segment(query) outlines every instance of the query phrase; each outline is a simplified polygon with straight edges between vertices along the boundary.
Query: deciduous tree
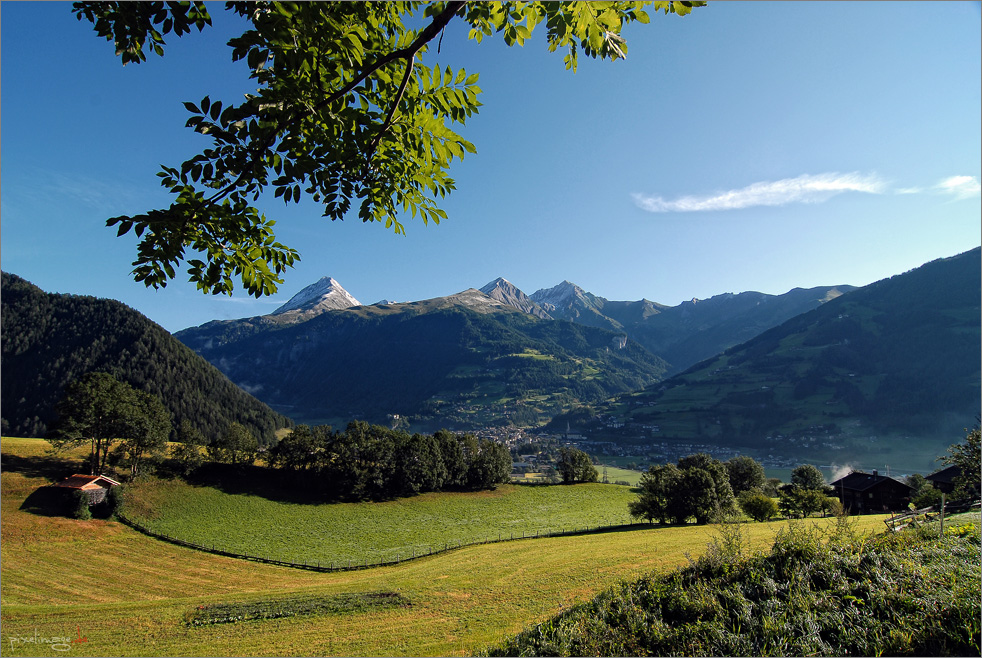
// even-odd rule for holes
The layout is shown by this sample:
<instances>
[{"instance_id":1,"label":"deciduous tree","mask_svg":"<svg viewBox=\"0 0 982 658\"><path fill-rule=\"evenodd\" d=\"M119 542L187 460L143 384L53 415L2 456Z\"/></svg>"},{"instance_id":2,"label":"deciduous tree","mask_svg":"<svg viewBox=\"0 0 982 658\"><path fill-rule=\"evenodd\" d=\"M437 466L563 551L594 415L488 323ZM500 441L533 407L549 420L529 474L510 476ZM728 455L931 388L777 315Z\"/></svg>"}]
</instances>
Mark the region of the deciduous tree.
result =
<instances>
[{"instance_id":1,"label":"deciduous tree","mask_svg":"<svg viewBox=\"0 0 982 658\"><path fill-rule=\"evenodd\" d=\"M735 502L729 482L726 469L721 462L704 453L678 459L678 464L653 467L641 477L639 499L629 503L629 511L633 517L679 524L688 522L691 517L701 524L706 523L716 516L725 516L735 511Z\"/></svg>"},{"instance_id":2,"label":"deciduous tree","mask_svg":"<svg viewBox=\"0 0 982 658\"><path fill-rule=\"evenodd\" d=\"M651 466L647 472L643 473L639 481L639 494L638 499L629 503L629 512L633 518L645 519L651 522L656 520L662 523L670 522L671 501L681 476L678 468L673 463L663 465Z\"/></svg>"},{"instance_id":3,"label":"deciduous tree","mask_svg":"<svg viewBox=\"0 0 982 658\"><path fill-rule=\"evenodd\" d=\"M791 473L791 484L803 489L820 491L824 492L827 487L824 477L820 469L813 465L809 464L803 464L794 468Z\"/></svg>"},{"instance_id":4,"label":"deciduous tree","mask_svg":"<svg viewBox=\"0 0 982 658\"><path fill-rule=\"evenodd\" d=\"M135 408L132 431L121 443L120 448L128 463L133 477L140 475L148 460L159 460L164 453L172 428L172 418L159 398L143 391L134 391L133 404Z\"/></svg>"},{"instance_id":5,"label":"deciduous tree","mask_svg":"<svg viewBox=\"0 0 982 658\"><path fill-rule=\"evenodd\" d=\"M779 510L778 505L772 498L768 496L759 489L742 491L738 497L738 502L742 510L755 521L762 522L766 521L777 514Z\"/></svg>"},{"instance_id":6,"label":"deciduous tree","mask_svg":"<svg viewBox=\"0 0 982 658\"><path fill-rule=\"evenodd\" d=\"M627 23L650 21L644 7L681 16L704 2L453 2L228 2L226 8L251 24L248 30L229 41L233 61L245 60L258 91L237 105L208 97L184 104L190 115L186 126L211 140L211 145L178 166L163 166L158 177L174 199L168 207L107 220L122 235L133 232L139 239L133 275L148 286L161 287L176 276L176 268L185 263L189 277L204 292L231 293L236 275L247 292L259 296L275 292L282 273L299 259L298 251L276 241L273 225L253 204L269 189L289 205L307 196L324 206L324 217L342 220L357 201L357 217L365 222L381 222L398 233L406 232L399 213L437 223L448 216L436 203L456 188L448 172L453 161L477 149L454 131L480 107L478 76L461 69L423 64L422 57L452 19L470 25L469 38L479 41L498 32L508 45L523 44L537 25L545 24L548 50L565 50L566 67L575 71L579 54L613 60L626 57L627 46L620 32ZM76 2L72 7L78 18L90 21L99 35L114 43L123 64L145 62L148 52L164 55L164 36L205 30L213 22L203 1L187 3Z\"/></svg>"},{"instance_id":7,"label":"deciduous tree","mask_svg":"<svg viewBox=\"0 0 982 658\"><path fill-rule=\"evenodd\" d=\"M949 454L941 458L941 461L949 465L957 465L961 471L960 475L954 479L955 489L953 493L954 497L978 496L982 479L982 436L979 426L973 429L968 430L964 441L960 443L951 445L948 450Z\"/></svg>"},{"instance_id":8,"label":"deciduous tree","mask_svg":"<svg viewBox=\"0 0 982 658\"><path fill-rule=\"evenodd\" d=\"M737 456L725 462L729 481L734 495L738 495L743 492L763 488L766 483L766 476L764 468L759 462L748 456Z\"/></svg>"},{"instance_id":9,"label":"deciduous tree","mask_svg":"<svg viewBox=\"0 0 982 658\"><path fill-rule=\"evenodd\" d=\"M598 478L598 473L589 456L581 450L563 446L559 452L556 468L564 484L571 484L577 482L596 482Z\"/></svg>"},{"instance_id":10,"label":"deciduous tree","mask_svg":"<svg viewBox=\"0 0 982 658\"><path fill-rule=\"evenodd\" d=\"M494 441L486 440L479 440L477 452L470 455L467 480L469 488L476 489L495 489L497 485L508 481L511 470L511 459L509 450L504 445Z\"/></svg>"},{"instance_id":11,"label":"deciduous tree","mask_svg":"<svg viewBox=\"0 0 982 658\"><path fill-rule=\"evenodd\" d=\"M111 448L120 442L137 436L139 411L134 389L107 373L88 373L70 384L67 388L65 397L55 407L59 417L47 438L57 451L90 443L90 473L95 474L103 472L107 464Z\"/></svg>"},{"instance_id":12,"label":"deciduous tree","mask_svg":"<svg viewBox=\"0 0 982 658\"><path fill-rule=\"evenodd\" d=\"M222 436L211 443L208 447L208 455L215 461L235 465L249 465L253 463L257 455L259 445L256 436L245 426L234 421Z\"/></svg>"},{"instance_id":13,"label":"deciduous tree","mask_svg":"<svg viewBox=\"0 0 982 658\"><path fill-rule=\"evenodd\" d=\"M204 461L203 449L206 443L203 435L189 420L185 419L180 424L177 434L177 441L170 449L171 457L178 462L181 472L186 476L195 471Z\"/></svg>"}]
</instances>

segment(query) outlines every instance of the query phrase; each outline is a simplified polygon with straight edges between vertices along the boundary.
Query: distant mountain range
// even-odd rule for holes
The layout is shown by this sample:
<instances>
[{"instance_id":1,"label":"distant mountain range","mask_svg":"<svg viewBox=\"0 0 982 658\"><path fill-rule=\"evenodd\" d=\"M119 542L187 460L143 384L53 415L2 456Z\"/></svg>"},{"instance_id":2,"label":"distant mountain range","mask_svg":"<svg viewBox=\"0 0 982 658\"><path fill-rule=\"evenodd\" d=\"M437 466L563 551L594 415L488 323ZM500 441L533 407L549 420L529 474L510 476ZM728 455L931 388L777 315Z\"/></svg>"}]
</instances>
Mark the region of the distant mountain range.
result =
<instances>
[{"instance_id":1,"label":"distant mountain range","mask_svg":"<svg viewBox=\"0 0 982 658\"><path fill-rule=\"evenodd\" d=\"M721 294L706 300L696 299L671 307L644 299L637 301L613 301L588 293L569 281L565 281L555 287L537 291L529 297L548 317L623 332L669 364L669 374L680 372L691 365L751 338L768 329L854 289L851 285L830 286L807 289L796 288L782 295L771 295L755 292Z\"/></svg>"},{"instance_id":2,"label":"distant mountain range","mask_svg":"<svg viewBox=\"0 0 982 658\"><path fill-rule=\"evenodd\" d=\"M0 300L2 319L2 433L9 436L43 437L55 417L54 406L64 395L66 385L88 372L105 371L141 390L159 396L172 416L175 428L186 418L208 438L224 432L232 421L251 427L263 443L275 442L274 430L289 425L289 420L235 386L222 373L145 316L117 301L84 296L46 293L18 276L3 272Z\"/></svg>"},{"instance_id":3,"label":"distant mountain range","mask_svg":"<svg viewBox=\"0 0 982 658\"><path fill-rule=\"evenodd\" d=\"M399 415L420 423L442 423L466 428L503 423L536 425L563 411L648 385L839 294L848 287L793 291L781 296L747 293L669 307L651 302L613 302L586 292L568 281L529 296L502 277L480 288L422 302L362 305L335 280L327 276L301 291L272 314L238 320L216 321L178 332L175 336L219 368L241 387L296 420L342 422L351 417L382 421ZM419 339L424 325L429 338Z\"/></svg>"},{"instance_id":4,"label":"distant mountain range","mask_svg":"<svg viewBox=\"0 0 982 658\"><path fill-rule=\"evenodd\" d=\"M590 436L653 445L669 442L723 446L803 456L829 463L876 459L895 465L916 462L920 470L929 470L948 445L958 442L980 413L980 343L981 253L978 248L958 256L934 261L911 271L850 292L791 319L643 391L622 395L613 401L555 419L554 426L561 429L569 425Z\"/></svg>"},{"instance_id":5,"label":"distant mountain range","mask_svg":"<svg viewBox=\"0 0 982 658\"><path fill-rule=\"evenodd\" d=\"M215 322L178 332L176 337L220 368L240 386L294 419L310 422L343 422L356 417L378 422L409 416L418 424L464 428L506 423L535 425L575 405L593 403L661 379L668 366L622 333L570 323L541 320L473 288L454 295L418 302L349 307L337 310L326 310L299 322L285 322L281 315ZM295 298L286 304L293 312L306 313L316 303L313 295L309 300ZM351 298L334 282L330 295L337 301Z\"/></svg>"},{"instance_id":6,"label":"distant mountain range","mask_svg":"<svg viewBox=\"0 0 982 658\"><path fill-rule=\"evenodd\" d=\"M753 337L765 330L854 289L846 285L818 287L809 289L796 288L781 296L754 292L721 294L705 300L694 299L676 306L667 306L644 299L637 301L612 301L585 291L567 280L550 289L541 289L529 296L505 278L498 278L478 290L503 305L546 320L563 320L624 334L667 363L667 375L679 372L696 363ZM239 320L221 321L224 325L236 327L235 331L303 322L325 312L355 307L361 304L333 278L325 277L302 290L272 314ZM372 306L393 306L395 302L383 300ZM177 333L181 337L194 328Z\"/></svg>"},{"instance_id":7,"label":"distant mountain range","mask_svg":"<svg viewBox=\"0 0 982 658\"><path fill-rule=\"evenodd\" d=\"M269 315L207 323L171 335L116 301L47 294L11 275L3 274L3 432L41 434L67 381L87 371L105 369L170 401L175 418L198 418L211 436L231 420L249 420L267 436L288 421L245 393L299 422L342 424L357 418L379 422L412 423L413 429L470 429L491 425L571 427L593 438L646 445L711 443L786 454L807 449L829 460L880 448L872 436L908 436L912 444L904 450L936 452L938 444L919 440L928 435L954 442L959 427L971 425L979 412L980 254L977 249L859 289L847 285L793 290L778 296L746 291L668 306L649 301L610 301L567 282L527 295L504 278L445 297L415 302L363 305L330 276L313 283ZM186 349L185 345L223 372L227 379Z\"/></svg>"}]
</instances>

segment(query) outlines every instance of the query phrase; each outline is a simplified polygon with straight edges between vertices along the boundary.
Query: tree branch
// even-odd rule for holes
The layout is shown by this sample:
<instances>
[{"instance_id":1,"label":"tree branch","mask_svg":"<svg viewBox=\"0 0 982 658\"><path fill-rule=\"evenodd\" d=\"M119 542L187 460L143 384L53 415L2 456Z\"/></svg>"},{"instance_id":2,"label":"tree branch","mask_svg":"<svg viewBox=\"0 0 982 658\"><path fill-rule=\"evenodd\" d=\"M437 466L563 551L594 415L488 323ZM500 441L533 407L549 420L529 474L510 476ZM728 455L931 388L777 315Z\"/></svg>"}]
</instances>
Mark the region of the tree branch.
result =
<instances>
[{"instance_id":1,"label":"tree branch","mask_svg":"<svg viewBox=\"0 0 982 658\"><path fill-rule=\"evenodd\" d=\"M358 75L349 83L330 96L324 99L314 107L314 111L321 109L341 98L379 69L389 63L398 59L413 59L420 49L440 32L466 3L465 1L449 2L444 9L419 35L409 46L386 55L375 62Z\"/></svg>"},{"instance_id":2,"label":"tree branch","mask_svg":"<svg viewBox=\"0 0 982 658\"><path fill-rule=\"evenodd\" d=\"M370 160L382 136L390 127L397 108L410 78L415 56L423 46L437 36L453 18L459 10L467 4L464 0L458 0L449 3L417 37L409 46L386 55L377 60L354 78L351 82L318 103L312 108L311 113L316 112L343 97L375 72L384 66L399 59L408 60L406 71L395 101L384 124L372 144ZM272 145L281 129L278 125L263 148L255 150L251 161L234 181L207 199L204 203L213 203L226 196L245 179L250 169L257 165L262 152Z\"/></svg>"},{"instance_id":3,"label":"tree branch","mask_svg":"<svg viewBox=\"0 0 982 658\"><path fill-rule=\"evenodd\" d=\"M371 144L367 160L371 161L382 138L391 126L396 112L412 74L415 59L415 55L411 55L407 63L406 69L396 97L393 102L390 108L386 119Z\"/></svg>"}]
</instances>

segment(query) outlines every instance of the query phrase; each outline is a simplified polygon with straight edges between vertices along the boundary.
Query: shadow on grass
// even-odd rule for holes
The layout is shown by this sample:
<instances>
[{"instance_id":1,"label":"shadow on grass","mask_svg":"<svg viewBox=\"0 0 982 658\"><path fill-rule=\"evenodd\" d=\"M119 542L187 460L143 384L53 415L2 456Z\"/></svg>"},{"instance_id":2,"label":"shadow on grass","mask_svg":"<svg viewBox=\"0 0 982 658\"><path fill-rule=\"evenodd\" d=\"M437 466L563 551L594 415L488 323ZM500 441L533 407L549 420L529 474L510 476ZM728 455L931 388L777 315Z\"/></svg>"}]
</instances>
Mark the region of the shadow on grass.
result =
<instances>
[{"instance_id":1,"label":"shadow on grass","mask_svg":"<svg viewBox=\"0 0 982 658\"><path fill-rule=\"evenodd\" d=\"M71 506L70 501L65 491L47 486L43 486L30 493L18 509L38 516L55 517L67 516Z\"/></svg>"},{"instance_id":2,"label":"shadow on grass","mask_svg":"<svg viewBox=\"0 0 982 658\"><path fill-rule=\"evenodd\" d=\"M228 494L239 495L257 496L276 502L303 504L321 504L339 502L318 492L316 483L310 482L300 474L284 473L258 466L236 466L210 463L203 466L184 478L190 485L211 487Z\"/></svg>"},{"instance_id":3,"label":"shadow on grass","mask_svg":"<svg viewBox=\"0 0 982 658\"><path fill-rule=\"evenodd\" d=\"M0 458L0 466L4 471L17 472L32 478L44 478L52 482L57 482L73 474L81 472L87 472L85 464L81 460L51 455L32 456L28 457L8 454L3 454Z\"/></svg>"},{"instance_id":4,"label":"shadow on grass","mask_svg":"<svg viewBox=\"0 0 982 658\"><path fill-rule=\"evenodd\" d=\"M211 462L203 465L191 474L181 477L190 485L211 487L228 494L257 496L276 502L317 505L350 502L382 502L409 498L413 496L394 495L359 498L347 495L339 491L340 487L325 482L317 472L296 472L259 466L230 465ZM171 463L164 468L158 469L160 477L177 477ZM449 493L474 491L469 489L446 488L442 490Z\"/></svg>"},{"instance_id":5,"label":"shadow on grass","mask_svg":"<svg viewBox=\"0 0 982 658\"><path fill-rule=\"evenodd\" d=\"M5 471L18 473L30 478L42 478L52 483L58 482L76 473L86 472L84 463L80 460L50 455L33 456L27 457L7 454L3 454L0 460L0 466ZM24 500L19 509L40 516L65 516L68 503L64 490L55 489L45 485L30 493Z\"/></svg>"}]
</instances>

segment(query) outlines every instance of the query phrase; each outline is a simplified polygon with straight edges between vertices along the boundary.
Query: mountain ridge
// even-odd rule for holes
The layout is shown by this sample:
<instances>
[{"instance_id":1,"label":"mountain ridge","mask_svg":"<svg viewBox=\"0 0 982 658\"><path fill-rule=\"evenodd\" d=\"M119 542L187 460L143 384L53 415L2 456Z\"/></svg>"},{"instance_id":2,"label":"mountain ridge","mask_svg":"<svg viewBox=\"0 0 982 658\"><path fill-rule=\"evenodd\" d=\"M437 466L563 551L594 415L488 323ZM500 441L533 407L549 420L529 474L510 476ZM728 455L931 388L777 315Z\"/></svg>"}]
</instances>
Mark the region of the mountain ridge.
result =
<instances>
[{"instance_id":1,"label":"mountain ridge","mask_svg":"<svg viewBox=\"0 0 982 658\"><path fill-rule=\"evenodd\" d=\"M646 444L709 444L744 452L757 450L762 455L794 452L798 459L810 459L819 463L845 463L873 458L926 471L965 428L974 425L980 411L980 350L982 250L976 249L936 261L838 296L639 392L625 394L603 405L553 420L558 429L568 423L592 437L628 439ZM624 429L605 431L602 418Z\"/></svg>"},{"instance_id":2,"label":"mountain ridge","mask_svg":"<svg viewBox=\"0 0 982 658\"><path fill-rule=\"evenodd\" d=\"M466 430L505 421L536 425L578 401L597 401L660 379L667 365L621 333L537 318L472 288L442 298L380 306L361 306L325 312L301 323L277 323L265 317L206 324L177 333L176 337L221 369L231 380L282 412L310 422L332 419L366 418L383 423L387 417L413 417L417 423L446 423Z\"/></svg>"}]
</instances>

